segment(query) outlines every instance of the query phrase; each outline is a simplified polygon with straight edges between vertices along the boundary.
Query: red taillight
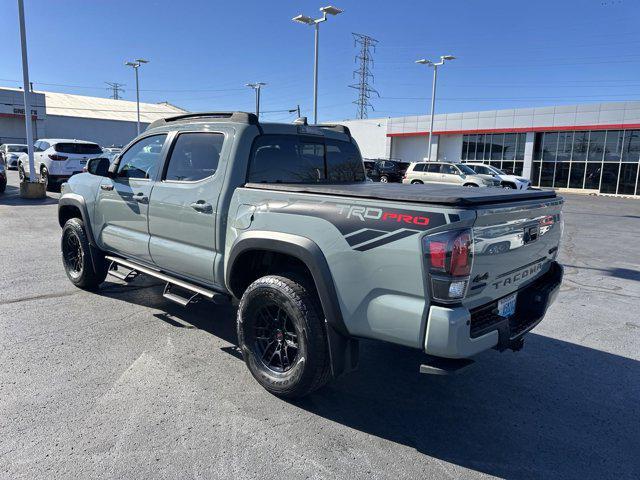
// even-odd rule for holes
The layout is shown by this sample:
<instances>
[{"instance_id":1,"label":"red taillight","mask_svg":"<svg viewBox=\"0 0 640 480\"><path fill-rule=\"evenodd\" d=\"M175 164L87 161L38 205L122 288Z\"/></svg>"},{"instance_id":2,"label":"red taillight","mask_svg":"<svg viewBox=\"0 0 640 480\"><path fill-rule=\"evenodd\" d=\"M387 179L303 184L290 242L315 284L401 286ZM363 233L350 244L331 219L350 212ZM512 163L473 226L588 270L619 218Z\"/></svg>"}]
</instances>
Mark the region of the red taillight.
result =
<instances>
[{"instance_id":1,"label":"red taillight","mask_svg":"<svg viewBox=\"0 0 640 480\"><path fill-rule=\"evenodd\" d=\"M54 154L50 154L48 155L51 160L58 161L62 161L67 160L68 157L60 155Z\"/></svg>"},{"instance_id":2,"label":"red taillight","mask_svg":"<svg viewBox=\"0 0 640 480\"><path fill-rule=\"evenodd\" d=\"M447 243L440 241L434 240L429 242L428 249L429 247L430 267L444 271L445 271L446 253L446 249Z\"/></svg>"},{"instance_id":3,"label":"red taillight","mask_svg":"<svg viewBox=\"0 0 640 480\"><path fill-rule=\"evenodd\" d=\"M431 297L438 301L449 302L459 301L465 296L471 272L473 253L473 247L472 234L470 229L451 231L425 236L423 240L424 244L424 249L430 280L430 291Z\"/></svg>"},{"instance_id":4,"label":"red taillight","mask_svg":"<svg viewBox=\"0 0 640 480\"><path fill-rule=\"evenodd\" d=\"M449 273L454 276L466 276L470 274L471 268L471 237L468 232L464 232L455 238L453 243L451 255L451 261Z\"/></svg>"},{"instance_id":5,"label":"red taillight","mask_svg":"<svg viewBox=\"0 0 640 480\"><path fill-rule=\"evenodd\" d=\"M457 230L426 236L424 240L428 257L430 270L454 276L468 276L471 270L472 246L471 234L470 230Z\"/></svg>"}]
</instances>

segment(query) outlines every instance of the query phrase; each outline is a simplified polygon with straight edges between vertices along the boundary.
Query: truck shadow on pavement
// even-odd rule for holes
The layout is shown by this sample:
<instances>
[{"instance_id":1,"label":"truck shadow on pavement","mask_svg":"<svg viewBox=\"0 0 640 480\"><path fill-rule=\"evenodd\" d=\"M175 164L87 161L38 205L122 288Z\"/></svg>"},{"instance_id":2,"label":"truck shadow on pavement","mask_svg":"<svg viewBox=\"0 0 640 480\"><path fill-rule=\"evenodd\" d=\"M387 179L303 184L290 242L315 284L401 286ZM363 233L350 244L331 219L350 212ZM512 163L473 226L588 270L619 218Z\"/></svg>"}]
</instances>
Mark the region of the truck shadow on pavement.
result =
<instances>
[{"instance_id":1,"label":"truck shadow on pavement","mask_svg":"<svg viewBox=\"0 0 640 480\"><path fill-rule=\"evenodd\" d=\"M519 353L490 351L479 356L476 363L458 375L441 377L418 374L418 368L424 357L419 351L373 341L361 341L360 369L341 378L306 398L290 402L291 406L372 436L414 449L426 455L469 469L504 478L639 478L640 465L640 362L624 357L536 334L528 334L524 349ZM202 304L186 309L170 304L161 297L161 287L153 286L136 292L108 288L100 291L104 295L164 310L155 317L177 328L199 328L236 346L235 306ZM222 349L238 358L238 352L232 347ZM459 477L462 472L452 472L450 476ZM214 308L216 320L211 320Z\"/></svg>"}]
</instances>

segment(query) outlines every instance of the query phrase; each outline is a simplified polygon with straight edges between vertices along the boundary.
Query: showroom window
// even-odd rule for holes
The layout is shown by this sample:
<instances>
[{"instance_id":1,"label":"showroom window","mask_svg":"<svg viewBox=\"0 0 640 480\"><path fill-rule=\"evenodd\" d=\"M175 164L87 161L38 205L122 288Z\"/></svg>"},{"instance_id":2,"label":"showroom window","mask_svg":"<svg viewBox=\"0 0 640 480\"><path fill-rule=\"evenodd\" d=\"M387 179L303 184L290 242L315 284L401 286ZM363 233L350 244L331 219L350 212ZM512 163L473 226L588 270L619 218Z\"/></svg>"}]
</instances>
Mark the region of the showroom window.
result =
<instances>
[{"instance_id":1,"label":"showroom window","mask_svg":"<svg viewBox=\"0 0 640 480\"><path fill-rule=\"evenodd\" d=\"M489 164L510 174L522 175L524 160L524 155L526 140L526 133L498 133L496 134L475 134L463 135L463 143L461 155L461 160L466 161L485 163Z\"/></svg>"},{"instance_id":2,"label":"showroom window","mask_svg":"<svg viewBox=\"0 0 640 480\"><path fill-rule=\"evenodd\" d=\"M602 193L636 195L640 192L638 188L638 174L640 158L640 130L598 130L592 131L558 132L541 132L535 134L531 181L534 186L561 188L572 188L597 190Z\"/></svg>"}]
</instances>

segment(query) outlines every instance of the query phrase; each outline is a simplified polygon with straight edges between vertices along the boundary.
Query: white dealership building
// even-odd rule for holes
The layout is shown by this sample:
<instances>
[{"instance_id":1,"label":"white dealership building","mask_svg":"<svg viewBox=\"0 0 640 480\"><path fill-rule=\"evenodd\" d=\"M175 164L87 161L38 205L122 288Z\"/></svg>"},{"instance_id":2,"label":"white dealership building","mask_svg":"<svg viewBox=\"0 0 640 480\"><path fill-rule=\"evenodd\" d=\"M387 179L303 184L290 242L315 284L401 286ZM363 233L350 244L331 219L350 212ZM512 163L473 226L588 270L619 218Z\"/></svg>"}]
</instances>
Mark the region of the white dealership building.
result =
<instances>
[{"instance_id":1,"label":"white dealership building","mask_svg":"<svg viewBox=\"0 0 640 480\"><path fill-rule=\"evenodd\" d=\"M32 125L35 139L42 138L72 138L93 141L103 146L124 145L137 135L136 121L137 117L136 102L131 101L42 91L32 91L30 95ZM0 143L26 143L23 95L23 91L19 89L0 87ZM156 119L184 113L184 110L167 103L154 104L140 103L141 130Z\"/></svg>"},{"instance_id":2,"label":"white dealership building","mask_svg":"<svg viewBox=\"0 0 640 480\"><path fill-rule=\"evenodd\" d=\"M531 179L534 185L562 189L574 189L611 194L640 195L638 180L640 156L640 101L627 102L601 103L440 114L435 116L432 141L431 160L459 162L470 161L488 163ZM364 157L394 159L410 162L426 160L428 148L429 115L389 118L354 120L339 122L348 126L359 145Z\"/></svg>"}]
</instances>

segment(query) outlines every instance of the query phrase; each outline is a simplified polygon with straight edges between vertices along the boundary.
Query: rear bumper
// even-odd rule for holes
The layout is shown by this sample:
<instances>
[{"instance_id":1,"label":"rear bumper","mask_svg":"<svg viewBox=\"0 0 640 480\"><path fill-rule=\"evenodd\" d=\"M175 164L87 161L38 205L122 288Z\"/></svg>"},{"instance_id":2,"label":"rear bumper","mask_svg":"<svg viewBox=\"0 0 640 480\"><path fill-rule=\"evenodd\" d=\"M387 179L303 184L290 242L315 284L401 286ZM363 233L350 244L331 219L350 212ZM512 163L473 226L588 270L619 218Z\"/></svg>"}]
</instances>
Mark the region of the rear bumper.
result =
<instances>
[{"instance_id":1,"label":"rear bumper","mask_svg":"<svg viewBox=\"0 0 640 480\"><path fill-rule=\"evenodd\" d=\"M554 261L547 272L535 281L519 291L516 312L511 318L505 318L497 315L497 299L493 302L470 311L464 307L449 307L431 306L429 313L424 345L426 354L448 358L466 358L490 348L505 349L518 342L520 338L537 325L544 317L548 308L554 301L559 291L563 275L563 267Z\"/></svg>"}]
</instances>

